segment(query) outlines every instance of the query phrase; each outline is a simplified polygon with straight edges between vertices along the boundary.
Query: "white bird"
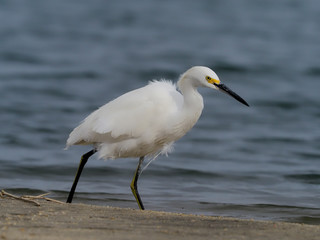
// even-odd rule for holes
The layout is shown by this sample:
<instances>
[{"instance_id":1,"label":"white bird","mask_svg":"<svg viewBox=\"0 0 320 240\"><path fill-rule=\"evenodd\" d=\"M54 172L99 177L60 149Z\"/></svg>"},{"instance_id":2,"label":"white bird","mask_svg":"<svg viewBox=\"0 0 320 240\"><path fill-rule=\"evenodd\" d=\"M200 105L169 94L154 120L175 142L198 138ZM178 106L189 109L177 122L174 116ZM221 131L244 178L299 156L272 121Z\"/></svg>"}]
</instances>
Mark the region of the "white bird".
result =
<instances>
[{"instance_id":1,"label":"white bird","mask_svg":"<svg viewBox=\"0 0 320 240\"><path fill-rule=\"evenodd\" d=\"M227 93L243 104L249 106L247 102L220 82L219 78L214 71L209 68L201 66L195 66L186 71L177 82L178 90L173 82L164 80L160 81L152 81L144 87L126 93L104 105L92 113L78 126L71 132L67 141L67 148L72 145L93 145L93 149L82 156L75 179L66 202L71 203L81 172L89 157L99 151L99 158L110 159L134 157L139 158L139 162L130 186L138 204L140 209L144 209L137 187L137 183L141 170L141 166L145 156L155 156L160 153L168 153L172 144L187 133L195 124L198 120L203 110L203 99L197 90L198 87L207 87Z\"/></svg>"}]
</instances>

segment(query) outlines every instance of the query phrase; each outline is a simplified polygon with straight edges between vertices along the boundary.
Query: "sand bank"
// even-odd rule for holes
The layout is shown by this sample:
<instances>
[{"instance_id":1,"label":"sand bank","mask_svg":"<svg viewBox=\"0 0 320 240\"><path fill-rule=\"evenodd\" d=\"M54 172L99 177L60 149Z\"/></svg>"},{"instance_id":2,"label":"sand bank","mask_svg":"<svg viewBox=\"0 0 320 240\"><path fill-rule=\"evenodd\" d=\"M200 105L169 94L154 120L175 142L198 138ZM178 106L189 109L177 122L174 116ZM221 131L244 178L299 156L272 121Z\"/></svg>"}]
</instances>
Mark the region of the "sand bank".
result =
<instances>
[{"instance_id":1,"label":"sand bank","mask_svg":"<svg viewBox=\"0 0 320 240\"><path fill-rule=\"evenodd\" d=\"M213 239L217 240L222 239L268 239L272 240L277 239L288 239L292 240L299 239L320 239L320 226L316 226L290 223L247 220L173 213L150 211L144 211L103 206L96 206L80 204L61 204L44 201L40 201L40 206L6 197L7 198L0 198L0 240L23 239L35 239L48 240L75 239L79 240L84 239L137 239L141 240L160 239L182 239L186 240L191 239Z\"/></svg>"}]
</instances>

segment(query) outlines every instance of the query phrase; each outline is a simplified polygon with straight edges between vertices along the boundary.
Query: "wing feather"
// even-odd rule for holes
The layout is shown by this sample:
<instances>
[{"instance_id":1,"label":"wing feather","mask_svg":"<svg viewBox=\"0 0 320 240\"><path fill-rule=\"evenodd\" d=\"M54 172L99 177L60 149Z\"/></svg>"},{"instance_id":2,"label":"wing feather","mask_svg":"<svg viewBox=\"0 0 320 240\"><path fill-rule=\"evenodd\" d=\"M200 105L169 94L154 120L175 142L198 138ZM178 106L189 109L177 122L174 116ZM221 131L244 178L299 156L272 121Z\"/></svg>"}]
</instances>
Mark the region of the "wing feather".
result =
<instances>
[{"instance_id":1,"label":"wing feather","mask_svg":"<svg viewBox=\"0 0 320 240\"><path fill-rule=\"evenodd\" d=\"M171 119L181 106L182 102L182 95L176 91L175 85L167 81L153 81L146 86L127 93L109 102L92 113L76 128L72 131L67 142L67 146L78 144L107 143L112 143L126 139L140 138L146 135L154 139L161 131L165 131Z\"/></svg>"}]
</instances>

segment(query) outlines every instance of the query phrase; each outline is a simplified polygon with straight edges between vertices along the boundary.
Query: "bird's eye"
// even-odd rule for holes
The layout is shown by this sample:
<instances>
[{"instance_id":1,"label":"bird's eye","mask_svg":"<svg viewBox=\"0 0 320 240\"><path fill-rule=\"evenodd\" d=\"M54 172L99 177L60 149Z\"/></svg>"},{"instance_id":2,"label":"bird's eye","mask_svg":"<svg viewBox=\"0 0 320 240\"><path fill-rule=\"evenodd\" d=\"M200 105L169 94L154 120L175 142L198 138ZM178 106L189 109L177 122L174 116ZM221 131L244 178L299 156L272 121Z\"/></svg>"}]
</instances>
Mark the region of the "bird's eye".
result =
<instances>
[{"instance_id":1,"label":"bird's eye","mask_svg":"<svg viewBox=\"0 0 320 240\"><path fill-rule=\"evenodd\" d=\"M214 83L214 79L210 78L212 77L206 76L206 78L207 82L213 84Z\"/></svg>"}]
</instances>

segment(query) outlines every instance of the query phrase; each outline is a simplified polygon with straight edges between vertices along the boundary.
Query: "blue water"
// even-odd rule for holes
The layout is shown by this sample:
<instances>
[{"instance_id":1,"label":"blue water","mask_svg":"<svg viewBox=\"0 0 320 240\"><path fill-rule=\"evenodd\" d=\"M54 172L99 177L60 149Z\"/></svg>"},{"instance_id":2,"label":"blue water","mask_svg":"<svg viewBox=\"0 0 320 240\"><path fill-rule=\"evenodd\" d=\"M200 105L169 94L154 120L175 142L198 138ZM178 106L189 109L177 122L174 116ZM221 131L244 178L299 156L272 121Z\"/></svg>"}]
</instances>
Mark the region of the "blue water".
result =
<instances>
[{"instance_id":1,"label":"blue water","mask_svg":"<svg viewBox=\"0 0 320 240\"><path fill-rule=\"evenodd\" d=\"M90 147L73 147L67 151L63 150L69 133L81 120L98 107L125 92L145 85L149 80L164 78L176 81L180 74L193 65L205 65L215 70L223 82L246 100L252 107L247 108L226 95L207 89L200 89L205 101L205 109L197 125L183 138L175 144L175 151L167 157L161 156L144 171L139 181L140 193L146 209L269 220L276 220L320 224L320 78L320 28L319 1L190 1L85 1L73 0L37 1L1 0L0 5L0 154L0 188L16 194L51 192L51 197L62 200L66 200L81 155L88 151ZM92 156L85 168L77 189L74 202L137 208L136 203L129 187L138 159L118 159L114 161L101 161Z\"/></svg>"}]
</instances>

